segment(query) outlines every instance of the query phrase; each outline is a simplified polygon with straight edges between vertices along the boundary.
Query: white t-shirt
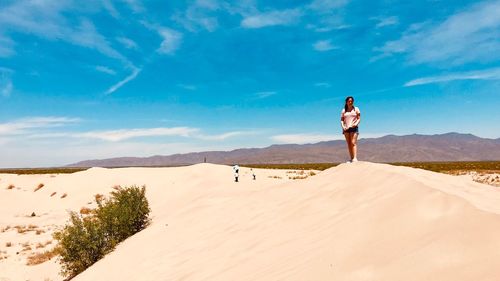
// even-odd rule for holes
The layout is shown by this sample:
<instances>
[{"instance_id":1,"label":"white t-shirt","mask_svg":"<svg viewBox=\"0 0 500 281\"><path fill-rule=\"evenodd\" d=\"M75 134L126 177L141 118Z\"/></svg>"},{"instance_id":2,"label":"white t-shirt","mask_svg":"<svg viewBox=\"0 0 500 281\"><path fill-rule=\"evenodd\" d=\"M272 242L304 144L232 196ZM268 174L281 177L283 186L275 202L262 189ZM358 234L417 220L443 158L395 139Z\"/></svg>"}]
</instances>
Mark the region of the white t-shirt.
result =
<instances>
[{"instance_id":1,"label":"white t-shirt","mask_svg":"<svg viewBox=\"0 0 500 281\"><path fill-rule=\"evenodd\" d=\"M360 114L360 111L358 107L354 107L354 109L349 112L346 112L345 109L342 109L341 115L341 119L343 116L344 124L347 127L351 127L351 125L355 123L358 119L358 114Z\"/></svg>"}]
</instances>

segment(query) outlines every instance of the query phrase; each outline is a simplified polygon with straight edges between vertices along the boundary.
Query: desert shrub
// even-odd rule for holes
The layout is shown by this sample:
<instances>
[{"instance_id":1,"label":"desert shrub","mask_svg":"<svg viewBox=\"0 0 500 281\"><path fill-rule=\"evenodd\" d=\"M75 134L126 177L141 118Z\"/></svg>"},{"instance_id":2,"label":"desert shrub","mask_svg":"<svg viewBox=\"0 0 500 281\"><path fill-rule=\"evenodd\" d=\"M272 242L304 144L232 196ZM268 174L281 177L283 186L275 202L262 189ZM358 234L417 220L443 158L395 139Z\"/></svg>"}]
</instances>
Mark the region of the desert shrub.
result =
<instances>
[{"instance_id":1,"label":"desert shrub","mask_svg":"<svg viewBox=\"0 0 500 281\"><path fill-rule=\"evenodd\" d=\"M62 230L54 234L54 238L59 241L56 251L60 256L59 260L62 265L62 274L71 278L83 271L113 250L116 245L130 236L145 228L150 221L149 216L150 210L148 202L145 195L145 187L132 186L127 188L121 188L111 193L111 197L108 199L99 198L96 202L98 206L94 211L84 216L75 212L71 213L69 224L65 226Z\"/></svg>"},{"instance_id":2,"label":"desert shrub","mask_svg":"<svg viewBox=\"0 0 500 281\"><path fill-rule=\"evenodd\" d=\"M62 266L61 274L72 278L96 262L112 249L107 241L107 236L100 221L96 218L90 217L83 218L73 211L70 216L70 224L65 226L64 229L54 234L54 238L59 242L56 248L56 252L60 255L59 260Z\"/></svg>"},{"instance_id":3,"label":"desert shrub","mask_svg":"<svg viewBox=\"0 0 500 281\"><path fill-rule=\"evenodd\" d=\"M145 228L149 222L149 218L148 218L150 210L148 202L145 195L145 187L132 186L128 188L120 188L110 193L112 194L111 198L106 200L100 200L96 201L98 206L96 210L96 216L102 223L106 231L110 236L112 243L116 244L122 241L128 237Z\"/></svg>"}]
</instances>

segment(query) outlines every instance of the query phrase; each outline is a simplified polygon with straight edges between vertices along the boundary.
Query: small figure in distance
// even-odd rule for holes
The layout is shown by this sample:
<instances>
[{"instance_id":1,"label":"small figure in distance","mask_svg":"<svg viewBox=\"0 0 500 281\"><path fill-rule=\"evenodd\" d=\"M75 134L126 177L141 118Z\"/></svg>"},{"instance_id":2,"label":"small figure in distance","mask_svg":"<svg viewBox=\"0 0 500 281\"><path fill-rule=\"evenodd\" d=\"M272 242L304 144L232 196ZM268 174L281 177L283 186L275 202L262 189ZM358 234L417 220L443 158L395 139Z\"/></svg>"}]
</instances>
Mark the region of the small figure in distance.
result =
<instances>
[{"instance_id":1,"label":"small figure in distance","mask_svg":"<svg viewBox=\"0 0 500 281\"><path fill-rule=\"evenodd\" d=\"M238 164L235 164L233 167L234 176L235 178L235 182L236 182L240 181L238 180L239 176L239 168Z\"/></svg>"},{"instance_id":2,"label":"small figure in distance","mask_svg":"<svg viewBox=\"0 0 500 281\"><path fill-rule=\"evenodd\" d=\"M341 124L342 128L347 144L349 152L351 159L348 163L357 162L357 141L359 133L358 126L360 122L360 112L359 108L354 106L354 98L350 96L345 99L345 104L342 110L341 115Z\"/></svg>"},{"instance_id":3,"label":"small figure in distance","mask_svg":"<svg viewBox=\"0 0 500 281\"><path fill-rule=\"evenodd\" d=\"M256 175L251 167L251 171L253 178L253 180L256 180Z\"/></svg>"}]
</instances>

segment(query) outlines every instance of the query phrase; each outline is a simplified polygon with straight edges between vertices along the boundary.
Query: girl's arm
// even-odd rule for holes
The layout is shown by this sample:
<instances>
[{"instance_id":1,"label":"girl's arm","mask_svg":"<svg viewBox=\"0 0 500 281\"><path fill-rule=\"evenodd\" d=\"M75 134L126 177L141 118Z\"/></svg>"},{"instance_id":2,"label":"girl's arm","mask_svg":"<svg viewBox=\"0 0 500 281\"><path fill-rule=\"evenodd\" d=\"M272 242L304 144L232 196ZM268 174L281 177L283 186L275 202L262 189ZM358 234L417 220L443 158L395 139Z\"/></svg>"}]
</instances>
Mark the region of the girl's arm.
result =
<instances>
[{"instance_id":1,"label":"girl's arm","mask_svg":"<svg viewBox=\"0 0 500 281\"><path fill-rule=\"evenodd\" d=\"M346 131L347 129L344 122L344 110L342 110L341 117L340 121L342 129L344 130L342 131Z\"/></svg>"}]
</instances>

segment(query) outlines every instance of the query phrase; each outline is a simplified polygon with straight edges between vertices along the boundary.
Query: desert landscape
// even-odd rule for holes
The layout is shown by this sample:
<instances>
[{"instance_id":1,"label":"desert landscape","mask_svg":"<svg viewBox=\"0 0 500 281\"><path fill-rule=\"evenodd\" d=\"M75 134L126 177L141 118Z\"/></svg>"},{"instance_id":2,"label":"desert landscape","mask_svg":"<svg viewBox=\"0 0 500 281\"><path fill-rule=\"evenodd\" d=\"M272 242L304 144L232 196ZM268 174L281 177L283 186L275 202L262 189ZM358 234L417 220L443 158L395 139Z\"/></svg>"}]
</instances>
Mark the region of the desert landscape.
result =
<instances>
[{"instance_id":1,"label":"desert landscape","mask_svg":"<svg viewBox=\"0 0 500 281\"><path fill-rule=\"evenodd\" d=\"M72 280L410 280L495 280L500 274L500 192L497 187L475 182L469 177L449 175L414 168L364 162L342 164L323 171L304 171L281 169L254 169L257 179L253 180L249 168L241 168L240 182L234 182L231 166L207 164L167 168L94 168L70 174L53 174L31 175L0 174L0 280L64 280L57 257L49 255L56 243L51 235L67 223L69 211L84 212L95 207L95 196L106 196L118 186L145 185L152 212L150 226L121 243L114 251Z\"/></svg>"}]
</instances>

